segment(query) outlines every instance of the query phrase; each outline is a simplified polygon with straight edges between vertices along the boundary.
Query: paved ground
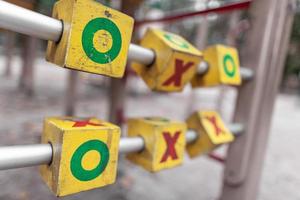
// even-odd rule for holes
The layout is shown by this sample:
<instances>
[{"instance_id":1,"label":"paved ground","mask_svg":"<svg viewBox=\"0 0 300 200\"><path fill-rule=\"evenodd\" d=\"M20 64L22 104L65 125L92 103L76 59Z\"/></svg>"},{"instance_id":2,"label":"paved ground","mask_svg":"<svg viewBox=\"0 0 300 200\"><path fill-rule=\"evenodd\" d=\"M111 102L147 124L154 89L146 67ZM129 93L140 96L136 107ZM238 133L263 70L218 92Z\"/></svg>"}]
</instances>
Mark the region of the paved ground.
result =
<instances>
[{"instance_id":1,"label":"paved ground","mask_svg":"<svg viewBox=\"0 0 300 200\"><path fill-rule=\"evenodd\" d=\"M115 185L79 194L63 199L99 199L104 200L123 199L138 200L143 199L148 200L179 200L183 199L192 200L217 200L221 186L222 165L203 156L191 161L187 156L183 166L155 174L151 174L123 160L122 164L126 170L126 175L121 177ZM10 78L0 77L0 145L29 144L39 142L43 118L47 116L58 116L63 115L64 96L65 90L66 70L45 63L41 58L37 63L35 96L30 99L17 90L17 79L19 71L19 61L15 58L14 67L14 75ZM261 200L296 200L300 199L300 175L297 171L300 167L300 159L298 155L298 150L300 143L300 122L300 100L295 96L279 95L276 104L272 129L272 133L265 164L259 198ZM188 112L194 108L216 108L216 99L219 90L200 90L193 96L198 105L191 106L190 92L188 88L184 93L169 95L155 94L151 93L142 95L132 94L128 97L127 107L128 115L132 116L145 115L160 115L183 120ZM41 180L36 167L5 171L0 172L0 199L6 200L13 199L50 200L55 198ZM77 108L77 116L95 116L105 119L107 115L107 102L105 90L87 85L82 82L80 92L80 97ZM234 92L230 91L225 97L223 102L225 106L226 119L230 119L232 108L232 103L230 103L234 96ZM0 74L3 74L3 59L0 58ZM142 86L137 89L143 90ZM131 84L135 87L137 83Z\"/></svg>"}]
</instances>

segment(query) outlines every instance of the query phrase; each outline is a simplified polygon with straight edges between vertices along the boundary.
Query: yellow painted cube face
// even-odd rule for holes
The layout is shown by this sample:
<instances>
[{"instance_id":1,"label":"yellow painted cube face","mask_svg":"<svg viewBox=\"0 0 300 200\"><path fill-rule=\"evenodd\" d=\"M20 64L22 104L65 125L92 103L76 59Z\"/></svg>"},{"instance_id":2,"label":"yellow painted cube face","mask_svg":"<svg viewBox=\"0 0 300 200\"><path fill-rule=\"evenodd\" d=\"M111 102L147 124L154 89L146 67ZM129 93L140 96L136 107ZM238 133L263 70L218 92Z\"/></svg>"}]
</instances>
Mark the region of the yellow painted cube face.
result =
<instances>
[{"instance_id":1,"label":"yellow painted cube face","mask_svg":"<svg viewBox=\"0 0 300 200\"><path fill-rule=\"evenodd\" d=\"M147 66L137 63L132 64L133 69L141 76L146 83L150 89L158 91L172 92L181 91L184 87L192 78L195 75L197 66L200 63L202 54L194 47L184 39L177 35L159 30L149 29L143 38L141 42L141 46L154 50L156 55L156 59L151 66Z\"/></svg>"},{"instance_id":2,"label":"yellow painted cube face","mask_svg":"<svg viewBox=\"0 0 300 200\"><path fill-rule=\"evenodd\" d=\"M209 67L209 71L204 75L196 75L192 82L192 87L207 86L214 86L222 84L235 85L240 85L241 83L240 70L240 66L238 54L237 50L234 48L221 45L216 45L207 48L203 53L204 57L204 60L208 63Z\"/></svg>"},{"instance_id":3,"label":"yellow painted cube face","mask_svg":"<svg viewBox=\"0 0 300 200\"><path fill-rule=\"evenodd\" d=\"M204 111L199 113L200 115L202 125L205 131L211 140L212 143L216 145L227 143L233 141L234 137L233 135L225 125L223 121L218 113L214 111Z\"/></svg>"},{"instance_id":4,"label":"yellow painted cube face","mask_svg":"<svg viewBox=\"0 0 300 200\"><path fill-rule=\"evenodd\" d=\"M214 111L201 111L194 114L187 120L188 128L194 130L199 136L195 142L187 145L187 151L190 156L193 157L206 153L212 150L219 145L231 142L234 140L234 136L225 125L218 113Z\"/></svg>"},{"instance_id":5,"label":"yellow painted cube face","mask_svg":"<svg viewBox=\"0 0 300 200\"><path fill-rule=\"evenodd\" d=\"M129 160L141 166L147 170L153 172L159 171L163 169L171 168L179 165L182 163L184 154L185 146L185 138L186 126L184 123L172 121L162 118L141 118L137 119L130 119L128 123L128 137L135 137L139 136L143 138L145 143L145 148L142 152L129 154L128 157Z\"/></svg>"},{"instance_id":6,"label":"yellow painted cube face","mask_svg":"<svg viewBox=\"0 0 300 200\"><path fill-rule=\"evenodd\" d=\"M63 16L64 26L64 34L62 39L60 42L65 49L65 56L63 64L67 68L114 77L122 77L124 73L127 60L127 53L129 48L133 27L133 19L128 16L103 5L93 0L72 0L73 4L70 7L70 0L62 0L57 3L55 15ZM72 8L72 16L64 16L64 14L60 14L60 12L65 12L65 8ZM56 49L49 48L49 54ZM51 61L54 59L48 59Z\"/></svg>"},{"instance_id":7,"label":"yellow painted cube face","mask_svg":"<svg viewBox=\"0 0 300 200\"><path fill-rule=\"evenodd\" d=\"M55 118L54 118L46 119L45 132L42 141L51 143L53 147L54 155L52 163L50 166L41 166L41 172L44 179L57 196L63 196L104 186L115 182L118 156L118 151L120 135L120 129L116 126L111 124L94 118L90 119ZM55 176L54 180L48 177L54 175ZM50 131L56 129L60 131Z\"/></svg>"},{"instance_id":8,"label":"yellow painted cube face","mask_svg":"<svg viewBox=\"0 0 300 200\"><path fill-rule=\"evenodd\" d=\"M199 58L194 56L190 56L182 53L180 52L176 52L170 60L169 64L166 68L157 79L157 86L158 90L167 91L181 91L187 83L189 83L195 74L197 66L199 62Z\"/></svg>"}]
</instances>

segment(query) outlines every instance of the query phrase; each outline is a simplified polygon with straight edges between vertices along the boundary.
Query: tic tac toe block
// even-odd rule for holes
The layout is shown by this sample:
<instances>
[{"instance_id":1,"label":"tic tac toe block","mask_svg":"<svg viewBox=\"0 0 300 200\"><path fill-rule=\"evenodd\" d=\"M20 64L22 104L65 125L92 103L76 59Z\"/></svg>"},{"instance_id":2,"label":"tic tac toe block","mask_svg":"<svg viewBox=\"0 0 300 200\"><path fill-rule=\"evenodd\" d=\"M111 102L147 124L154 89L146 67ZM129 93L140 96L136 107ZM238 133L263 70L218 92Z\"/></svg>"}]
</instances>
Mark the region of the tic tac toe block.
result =
<instances>
[{"instance_id":1,"label":"tic tac toe block","mask_svg":"<svg viewBox=\"0 0 300 200\"><path fill-rule=\"evenodd\" d=\"M120 128L114 125L94 118L89 119L81 118L75 118L64 117L60 118L46 118L44 124L44 129L42 137L42 143L51 143L53 150L53 157L50 165L44 165L39 168L43 179L54 193L58 196L63 196L104 186L115 182L118 157L118 151L120 135Z\"/></svg>"},{"instance_id":2,"label":"tic tac toe block","mask_svg":"<svg viewBox=\"0 0 300 200\"><path fill-rule=\"evenodd\" d=\"M129 119L128 124L128 137L143 137L145 144L145 148L141 152L128 154L127 158L134 163L139 165L149 171L154 172L164 169L171 168L181 164L183 160L183 157L185 149L185 140L186 124L182 122L172 121L162 118L157 117L151 118L141 118Z\"/></svg>"},{"instance_id":3,"label":"tic tac toe block","mask_svg":"<svg viewBox=\"0 0 300 200\"><path fill-rule=\"evenodd\" d=\"M171 33L153 29L148 29L145 35L142 39L140 45L144 47L152 49L155 53L155 61L149 66L144 65L139 63L133 63L132 66L133 70L142 78L150 89L158 91L173 92L181 91L184 87L193 77L195 75L197 66L200 62L202 58L202 53L194 47L187 41L183 38L177 35Z\"/></svg>"},{"instance_id":4,"label":"tic tac toe block","mask_svg":"<svg viewBox=\"0 0 300 200\"><path fill-rule=\"evenodd\" d=\"M123 76L127 60L127 53L129 48L133 27L133 19L126 15L103 5L94 0L61 0L55 3L53 11L53 17L63 21L63 33L59 42L49 41L47 51L47 60L61 66L72 69L114 77L121 77Z\"/></svg>"},{"instance_id":5,"label":"tic tac toe block","mask_svg":"<svg viewBox=\"0 0 300 200\"><path fill-rule=\"evenodd\" d=\"M188 129L194 130L198 135L197 139L193 143L187 144L187 151L190 156L193 157L204 154L212 150L219 145L231 142L234 140L234 136L225 125L218 113L214 111L199 111L192 115L187 119L187 123Z\"/></svg>"},{"instance_id":6,"label":"tic tac toe block","mask_svg":"<svg viewBox=\"0 0 300 200\"><path fill-rule=\"evenodd\" d=\"M193 87L197 87L214 86L223 84L232 85L240 85L241 83L240 70L240 66L238 52L235 48L222 45L214 45L216 46L211 46L204 50L203 53L204 61L208 63L210 69L204 75L196 73L195 77L191 81Z\"/></svg>"}]
</instances>

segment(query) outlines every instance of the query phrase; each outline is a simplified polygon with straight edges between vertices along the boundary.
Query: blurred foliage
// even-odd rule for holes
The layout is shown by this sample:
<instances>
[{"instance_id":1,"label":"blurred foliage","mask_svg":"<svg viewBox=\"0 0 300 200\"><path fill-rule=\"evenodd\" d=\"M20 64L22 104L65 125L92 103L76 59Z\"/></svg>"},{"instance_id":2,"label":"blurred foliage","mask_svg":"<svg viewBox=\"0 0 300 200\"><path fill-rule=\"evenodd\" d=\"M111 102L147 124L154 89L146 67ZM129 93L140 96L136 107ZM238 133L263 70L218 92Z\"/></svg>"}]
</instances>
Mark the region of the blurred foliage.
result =
<instances>
[{"instance_id":1,"label":"blurred foliage","mask_svg":"<svg viewBox=\"0 0 300 200\"><path fill-rule=\"evenodd\" d=\"M38 0L37 3L37 7L38 11L44 14L50 15L52 11L52 8L54 4L57 1L55 0Z\"/></svg>"},{"instance_id":2,"label":"blurred foliage","mask_svg":"<svg viewBox=\"0 0 300 200\"><path fill-rule=\"evenodd\" d=\"M298 13L295 15L293 27L291 35L290 44L288 54L286 61L286 66L284 75L285 77L291 75L299 75L300 73L300 13Z\"/></svg>"},{"instance_id":3,"label":"blurred foliage","mask_svg":"<svg viewBox=\"0 0 300 200\"><path fill-rule=\"evenodd\" d=\"M209 21L207 41L207 45L219 43L226 43L226 39L228 32L230 29L230 20L232 12L219 15L215 14L211 14L204 16L197 16L182 20L174 22L172 22L169 24L166 23L164 29L180 35L188 39L191 43L196 43L198 32L202 25L205 19ZM218 7L222 5L235 2L239 2L241 0L146 0L144 4L141 12L139 18L141 19L145 18L145 13L152 9L159 10L163 12L165 16L196 11L212 8ZM246 18L245 12L240 12L240 19ZM243 40L238 38L238 44Z\"/></svg>"}]
</instances>

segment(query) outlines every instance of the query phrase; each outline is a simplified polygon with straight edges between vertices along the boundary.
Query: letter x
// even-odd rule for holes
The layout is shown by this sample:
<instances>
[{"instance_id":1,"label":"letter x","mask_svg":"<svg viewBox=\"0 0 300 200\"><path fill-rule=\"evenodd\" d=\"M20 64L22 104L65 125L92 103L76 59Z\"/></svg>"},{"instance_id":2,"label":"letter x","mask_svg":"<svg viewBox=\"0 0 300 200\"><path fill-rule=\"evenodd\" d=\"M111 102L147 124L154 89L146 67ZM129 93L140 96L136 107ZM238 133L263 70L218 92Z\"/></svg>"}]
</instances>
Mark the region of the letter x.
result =
<instances>
[{"instance_id":1,"label":"letter x","mask_svg":"<svg viewBox=\"0 0 300 200\"><path fill-rule=\"evenodd\" d=\"M181 84L181 80L183 73L187 71L188 69L194 65L194 63L193 62L189 62L185 64L184 64L183 60L177 59L175 61L175 73L163 83L163 86L167 86L173 83L174 83L175 86L179 87Z\"/></svg>"},{"instance_id":2,"label":"letter x","mask_svg":"<svg viewBox=\"0 0 300 200\"><path fill-rule=\"evenodd\" d=\"M217 123L216 118L215 116L210 116L210 117L208 116L204 118L206 119L211 122L211 123L214 127L216 135L219 136L219 134L223 133L224 135L225 133L225 131L219 127Z\"/></svg>"},{"instance_id":3,"label":"letter x","mask_svg":"<svg viewBox=\"0 0 300 200\"><path fill-rule=\"evenodd\" d=\"M75 122L72 127L84 127L88 125L95 126L103 126L103 124L90 122L89 118L88 120L78 121L73 121Z\"/></svg>"},{"instance_id":4,"label":"letter x","mask_svg":"<svg viewBox=\"0 0 300 200\"><path fill-rule=\"evenodd\" d=\"M160 162L161 163L167 161L168 157L171 157L172 160L174 160L178 158L175 147L175 145L179 137L181 132L180 131L176 131L174 135L173 138L169 132L163 132L163 136L166 142L167 146L167 148Z\"/></svg>"}]
</instances>

